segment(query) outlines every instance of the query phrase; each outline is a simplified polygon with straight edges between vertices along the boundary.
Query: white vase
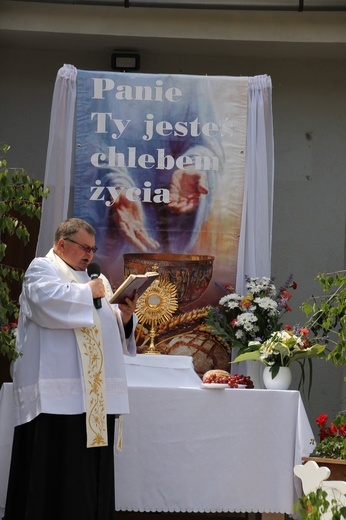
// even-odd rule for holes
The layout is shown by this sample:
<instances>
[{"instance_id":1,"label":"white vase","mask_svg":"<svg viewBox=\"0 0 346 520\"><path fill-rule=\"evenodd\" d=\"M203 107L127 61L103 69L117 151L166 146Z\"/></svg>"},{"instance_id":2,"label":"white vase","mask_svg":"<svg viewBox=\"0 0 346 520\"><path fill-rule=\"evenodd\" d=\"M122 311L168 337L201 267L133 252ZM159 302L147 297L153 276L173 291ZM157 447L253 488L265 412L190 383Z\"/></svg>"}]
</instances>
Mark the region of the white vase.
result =
<instances>
[{"instance_id":1,"label":"white vase","mask_svg":"<svg viewBox=\"0 0 346 520\"><path fill-rule=\"evenodd\" d=\"M263 371L263 378L264 386L268 389L283 390L287 390L290 386L292 379L292 373L290 367L280 367L278 372L274 379L272 378L272 374L270 371L270 367L266 366Z\"/></svg>"}]
</instances>

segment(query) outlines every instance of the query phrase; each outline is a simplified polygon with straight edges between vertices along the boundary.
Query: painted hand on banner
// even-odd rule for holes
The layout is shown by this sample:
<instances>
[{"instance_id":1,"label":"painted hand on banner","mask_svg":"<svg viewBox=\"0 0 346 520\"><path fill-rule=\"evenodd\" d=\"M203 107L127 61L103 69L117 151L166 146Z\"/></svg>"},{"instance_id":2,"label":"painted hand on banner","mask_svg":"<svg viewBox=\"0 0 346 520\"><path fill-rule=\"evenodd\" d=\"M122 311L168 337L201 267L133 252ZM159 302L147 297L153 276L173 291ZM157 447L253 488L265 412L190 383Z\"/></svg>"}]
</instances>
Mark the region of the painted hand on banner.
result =
<instances>
[{"instance_id":1,"label":"painted hand on banner","mask_svg":"<svg viewBox=\"0 0 346 520\"><path fill-rule=\"evenodd\" d=\"M168 206L171 210L180 213L191 213L197 209L202 195L208 194L208 187L206 174L205 172L197 171L190 167L190 169L178 170L175 171L172 176L170 190L170 196L171 200Z\"/></svg>"},{"instance_id":2,"label":"painted hand on banner","mask_svg":"<svg viewBox=\"0 0 346 520\"><path fill-rule=\"evenodd\" d=\"M129 201L122 193L112 207L115 214L115 219L122 233L132 244L135 247L141 252L145 253L149 250L157 250L160 244L150 237L145 228L143 209L140 201Z\"/></svg>"}]
</instances>

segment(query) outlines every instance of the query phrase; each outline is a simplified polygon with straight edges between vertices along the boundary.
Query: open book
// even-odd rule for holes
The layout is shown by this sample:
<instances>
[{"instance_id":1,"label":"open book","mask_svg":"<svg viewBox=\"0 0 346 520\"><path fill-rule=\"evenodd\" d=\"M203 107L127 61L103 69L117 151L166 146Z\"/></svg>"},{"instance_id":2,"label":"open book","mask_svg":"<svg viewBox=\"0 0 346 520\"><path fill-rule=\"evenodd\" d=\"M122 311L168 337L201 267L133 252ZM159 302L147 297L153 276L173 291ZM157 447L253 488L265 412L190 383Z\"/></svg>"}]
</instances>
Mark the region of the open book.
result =
<instances>
[{"instance_id":1,"label":"open book","mask_svg":"<svg viewBox=\"0 0 346 520\"><path fill-rule=\"evenodd\" d=\"M130 274L122 284L118 288L113 294L109 301L111 303L121 303L125 302L125 298L129 298L132 299L136 290L137 290L139 298L155 279L159 276L159 272L148 272L144 274Z\"/></svg>"}]
</instances>

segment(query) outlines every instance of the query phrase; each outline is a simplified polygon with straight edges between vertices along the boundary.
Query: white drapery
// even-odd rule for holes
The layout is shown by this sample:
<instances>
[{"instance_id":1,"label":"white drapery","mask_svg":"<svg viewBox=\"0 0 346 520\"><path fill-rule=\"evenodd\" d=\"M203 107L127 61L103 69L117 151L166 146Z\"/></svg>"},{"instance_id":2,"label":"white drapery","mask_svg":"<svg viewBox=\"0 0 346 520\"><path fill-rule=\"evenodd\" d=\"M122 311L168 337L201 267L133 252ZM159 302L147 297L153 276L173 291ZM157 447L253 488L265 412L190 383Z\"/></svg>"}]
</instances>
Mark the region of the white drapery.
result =
<instances>
[{"instance_id":1,"label":"white drapery","mask_svg":"<svg viewBox=\"0 0 346 520\"><path fill-rule=\"evenodd\" d=\"M274 150L272 112L272 92L271 77L264 75L249 78L247 137L244 195L243 203L241 229L238 254L236 290L238 294L244 294L245 276L255 277L270 276L271 272L272 213L273 209L274 163Z\"/></svg>"},{"instance_id":2,"label":"white drapery","mask_svg":"<svg viewBox=\"0 0 346 520\"><path fill-rule=\"evenodd\" d=\"M266 75L249 77L246 163L243 207L237 266L236 290L240 294L244 293L244 276L271 276L271 249L274 167L274 154L272 108L272 91L271 78ZM69 208L72 204L73 179L74 133L77 69L71 65L64 65L58 72L53 96L45 178L45 187L50 189L51 193L47 199L43 201L43 212L36 252L37 256L45 255L52 246L52 234L61 221L71 216Z\"/></svg>"},{"instance_id":3,"label":"white drapery","mask_svg":"<svg viewBox=\"0 0 346 520\"><path fill-rule=\"evenodd\" d=\"M50 189L49 198L43 200L41 221L37 247L36 256L45 256L52 246L53 233L60 223L68 217L68 213L72 180L74 139L74 130L76 89L77 69L70 65L65 65L58 72L55 85L52 103L50 124L45 173L45 187Z\"/></svg>"}]
</instances>

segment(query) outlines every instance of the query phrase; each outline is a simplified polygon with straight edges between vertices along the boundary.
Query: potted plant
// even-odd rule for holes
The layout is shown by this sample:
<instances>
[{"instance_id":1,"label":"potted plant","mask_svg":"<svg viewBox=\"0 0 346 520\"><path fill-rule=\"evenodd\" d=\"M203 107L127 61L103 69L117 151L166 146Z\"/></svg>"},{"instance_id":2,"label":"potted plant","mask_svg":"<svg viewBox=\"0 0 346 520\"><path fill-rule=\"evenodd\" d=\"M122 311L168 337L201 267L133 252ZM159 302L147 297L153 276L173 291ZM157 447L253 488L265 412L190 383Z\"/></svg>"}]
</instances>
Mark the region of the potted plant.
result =
<instances>
[{"instance_id":1,"label":"potted plant","mask_svg":"<svg viewBox=\"0 0 346 520\"><path fill-rule=\"evenodd\" d=\"M315 446L309 457L303 457L303 462L310 460L314 460L320 466L327 466L331 471L330 480L342 480L346 481L346 412L339 412L328 426L328 415L323 413L315 419L319 429L319 442L311 441Z\"/></svg>"},{"instance_id":2,"label":"potted plant","mask_svg":"<svg viewBox=\"0 0 346 520\"><path fill-rule=\"evenodd\" d=\"M33 218L40 219L41 215L41 199L48 196L49 190L43 188L41 182L28 176L23 169L8 168L5 156L10 147L6 145L0 144L0 235L1 239L0 246L0 353L10 361L15 359L18 355L15 349L15 340L18 312L18 302L13 297L12 288L14 282L21 282L23 275L23 270L7 264L6 258L7 240L16 238L26 245L30 239L30 234L24 220Z\"/></svg>"},{"instance_id":3,"label":"potted plant","mask_svg":"<svg viewBox=\"0 0 346 520\"><path fill-rule=\"evenodd\" d=\"M272 333L268 339L263 342L257 341L249 342L247 349L233 361L237 362L251 360L262 362L265 366L263 377L266 388L288 389L291 382L291 377L290 366L295 362L299 362L303 373L304 373L304 362L314 357L322 357L325 347L324 345L316 344L311 343L308 338L309 330L305 328L300 328L296 334L290 326L286 326L283 330L279 330ZM285 381L281 384L281 378Z\"/></svg>"},{"instance_id":4,"label":"potted plant","mask_svg":"<svg viewBox=\"0 0 346 520\"><path fill-rule=\"evenodd\" d=\"M233 362L256 360L270 366L269 370L273 380L277 377L280 368L284 366L289 367L294 361L298 361L301 368L301 383L305 381L305 363L308 362L310 374L309 393L311 388L312 365L311 358L321 356L339 366L344 366L346 362L346 270L329 273L321 273L316 278L323 290L323 296L312 296L300 306L307 318L303 326L283 327L280 321L284 313L289 310L290 288L297 288L291 278L275 295L275 287L269 278L247 278L248 295L242 296L238 295L228 288L229 294L220 299L219 306L210 309L207 322L215 334L239 348L238 356ZM285 330L292 330L291 338L285 334ZM271 349L275 355L269 356ZM264 341L268 341L264 347Z\"/></svg>"},{"instance_id":5,"label":"potted plant","mask_svg":"<svg viewBox=\"0 0 346 520\"><path fill-rule=\"evenodd\" d=\"M210 308L206 323L218 337L230 342L233 347L238 347L239 351L233 363L244 361L261 361L266 367L263 373L264 383L267 388L287 389L291 381L290 365L295 361L299 361L302 371L302 383L305 379L304 364L307 359L310 364L310 389L312 372L311 357L322 356L325 346L318 344L312 344L308 338L309 330L305 328L283 326L281 322L283 315L291 310L289 303L292 296L290 289L296 290L297 285L290 276L286 283L277 290L272 280L267 277L257 278L246 278L247 295L237 295L229 286L225 288L226 295L221 298L218 307ZM281 383L281 377L284 377L285 381Z\"/></svg>"}]
</instances>

